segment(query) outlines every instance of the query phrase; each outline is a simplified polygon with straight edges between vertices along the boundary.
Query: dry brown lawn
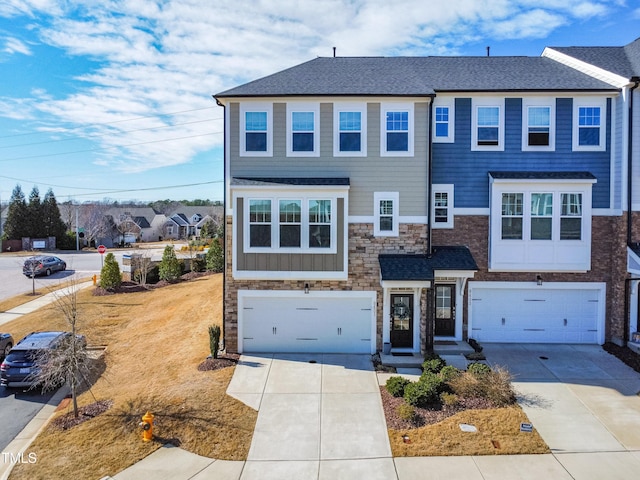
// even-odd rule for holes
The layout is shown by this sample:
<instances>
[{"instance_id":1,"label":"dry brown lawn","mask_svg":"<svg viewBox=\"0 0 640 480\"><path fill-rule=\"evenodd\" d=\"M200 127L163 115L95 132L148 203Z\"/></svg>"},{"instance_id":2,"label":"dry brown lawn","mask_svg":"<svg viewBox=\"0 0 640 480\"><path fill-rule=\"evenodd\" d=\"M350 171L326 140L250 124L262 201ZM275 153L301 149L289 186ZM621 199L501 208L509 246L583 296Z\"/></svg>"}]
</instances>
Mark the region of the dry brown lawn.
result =
<instances>
[{"instance_id":1,"label":"dry brown lawn","mask_svg":"<svg viewBox=\"0 0 640 480\"><path fill-rule=\"evenodd\" d=\"M56 478L98 479L106 475L113 475L134 463L169 441L191 452L216 459L243 460L247 456L258 412L224 394L233 373L233 368L201 372L196 369L209 353L208 325L221 322L222 300L222 276L218 274L150 291L106 296L92 296L93 287L80 291L78 297L80 316L79 331L86 335L90 344L107 346L104 358L106 369L91 389L79 397L80 406L100 400L114 400L114 406L105 413L66 431L58 431L49 426L27 450L37 455L37 463L17 465L10 479L50 479L54 471ZM49 329L68 329L54 305L23 317L4 326L17 338L31 331ZM138 423L147 410L155 415L155 442L143 443Z\"/></svg>"},{"instance_id":2,"label":"dry brown lawn","mask_svg":"<svg viewBox=\"0 0 640 480\"><path fill-rule=\"evenodd\" d=\"M6 312L14 308L34 300L45 294L55 291L68 286L73 283L77 284L77 283L90 280L90 277L74 277L73 280L64 281L46 288L40 288L36 289L36 294L34 295L31 290L29 292L5 299L0 301L0 312ZM20 340L14 336L15 341ZM3 332L2 328L0 328Z\"/></svg>"},{"instance_id":3,"label":"dry brown lawn","mask_svg":"<svg viewBox=\"0 0 640 480\"><path fill-rule=\"evenodd\" d=\"M523 411L517 406L503 408L463 411L438 423L414 429L398 430L389 429L389 435L393 456L445 456L468 455L523 454L535 454L550 453L547 446L535 429L532 433L520 432L520 424L529 421ZM478 428L476 433L463 432L460 428L460 424L469 424Z\"/></svg>"}]
</instances>

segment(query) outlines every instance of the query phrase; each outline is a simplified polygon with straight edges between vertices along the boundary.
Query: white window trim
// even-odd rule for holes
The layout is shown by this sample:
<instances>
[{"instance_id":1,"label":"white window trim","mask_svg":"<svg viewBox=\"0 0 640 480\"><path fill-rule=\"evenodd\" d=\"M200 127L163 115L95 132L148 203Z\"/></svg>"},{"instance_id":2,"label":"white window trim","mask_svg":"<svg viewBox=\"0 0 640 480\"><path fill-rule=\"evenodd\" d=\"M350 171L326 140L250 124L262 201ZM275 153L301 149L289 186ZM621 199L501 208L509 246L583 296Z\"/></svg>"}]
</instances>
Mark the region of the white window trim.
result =
<instances>
[{"instance_id":1,"label":"white window trim","mask_svg":"<svg viewBox=\"0 0 640 480\"><path fill-rule=\"evenodd\" d=\"M555 151L556 113L556 102L554 98L548 97L541 97L537 98L523 98L522 103L522 151ZM528 121L528 111L529 107L548 107L550 116L549 129L549 145L542 146L528 145L528 139L529 128Z\"/></svg>"},{"instance_id":2,"label":"white window trim","mask_svg":"<svg viewBox=\"0 0 640 480\"><path fill-rule=\"evenodd\" d=\"M367 104L363 102L336 102L333 106L333 151L334 157L367 157ZM344 152L340 151L340 128L339 116L340 112L360 112L361 116L361 151Z\"/></svg>"},{"instance_id":3,"label":"white window trim","mask_svg":"<svg viewBox=\"0 0 640 480\"><path fill-rule=\"evenodd\" d=\"M374 224L374 236L379 237L397 237L399 234L399 192L374 192L374 215L375 219ZM392 201L393 208L392 227L392 231L384 231L380 230L380 202L384 200L388 200Z\"/></svg>"},{"instance_id":4,"label":"white window trim","mask_svg":"<svg viewBox=\"0 0 640 480\"><path fill-rule=\"evenodd\" d=\"M320 108L318 103L304 102L289 102L287 105L286 121L287 135L286 147L288 157L318 157L320 154L319 144L320 145L319 129ZM297 151L293 151L293 138L292 117L294 112L310 112L314 114L313 147L313 151L305 152Z\"/></svg>"},{"instance_id":5,"label":"white window trim","mask_svg":"<svg viewBox=\"0 0 640 480\"><path fill-rule=\"evenodd\" d=\"M244 157L271 157L273 154L273 104L266 102L242 102L240 105L240 137L239 156ZM246 148L246 112L267 112L267 130L266 134L267 140L267 148L265 152L247 151Z\"/></svg>"},{"instance_id":6,"label":"white window trim","mask_svg":"<svg viewBox=\"0 0 640 480\"><path fill-rule=\"evenodd\" d=\"M489 271L587 272L591 267L592 187L596 180L558 180L520 181L512 179L491 179L490 239L489 254ZM530 240L531 217L531 193L553 193L552 240ZM560 240L561 197L563 193L582 193L581 240ZM523 193L523 240L502 239L502 193Z\"/></svg>"},{"instance_id":7,"label":"white window trim","mask_svg":"<svg viewBox=\"0 0 640 480\"><path fill-rule=\"evenodd\" d=\"M449 229L454 228L454 184L434 184L432 187L431 224L431 228L436 229ZM448 201L447 212L447 222L437 223L435 221L435 193L446 193Z\"/></svg>"},{"instance_id":8,"label":"white window trim","mask_svg":"<svg viewBox=\"0 0 640 480\"><path fill-rule=\"evenodd\" d=\"M315 194L302 194L302 192L288 192L276 196L258 194L244 197L244 233L243 237L244 253L293 253L316 254L337 254L337 197L321 193ZM330 241L332 245L328 248L315 248L309 247L309 204L310 200L331 200L331 234ZM271 247L250 247L250 231L249 212L251 200L271 200ZM279 210L280 200L301 200L301 247L280 247L280 214Z\"/></svg>"},{"instance_id":9,"label":"white window trim","mask_svg":"<svg viewBox=\"0 0 640 480\"><path fill-rule=\"evenodd\" d=\"M380 155L383 157L409 157L414 156L414 139L415 135L414 116L414 104L406 102L390 102L381 104L380 129L380 144L381 148ZM408 151L387 151L387 141L386 118L387 112L408 112Z\"/></svg>"},{"instance_id":10,"label":"white window trim","mask_svg":"<svg viewBox=\"0 0 640 480\"><path fill-rule=\"evenodd\" d=\"M606 151L607 109L606 111L607 103L606 98L600 98L578 97L573 99L573 116L572 147L573 151ZM579 107L600 107L600 128L599 145L591 146L582 146L578 144L579 138Z\"/></svg>"},{"instance_id":11,"label":"white window trim","mask_svg":"<svg viewBox=\"0 0 640 480\"><path fill-rule=\"evenodd\" d=\"M505 125L504 116L505 118L505 99L496 97L478 97L472 99L472 120L471 143L471 151L504 151ZM499 107L498 132L498 145L478 145L478 115L477 113L478 107Z\"/></svg>"},{"instance_id":12,"label":"white window trim","mask_svg":"<svg viewBox=\"0 0 640 480\"><path fill-rule=\"evenodd\" d=\"M435 143L454 143L455 139L455 99L447 99L445 100L436 98L433 105L432 140ZM446 107L449 109L448 136L436 136L436 107Z\"/></svg>"}]
</instances>

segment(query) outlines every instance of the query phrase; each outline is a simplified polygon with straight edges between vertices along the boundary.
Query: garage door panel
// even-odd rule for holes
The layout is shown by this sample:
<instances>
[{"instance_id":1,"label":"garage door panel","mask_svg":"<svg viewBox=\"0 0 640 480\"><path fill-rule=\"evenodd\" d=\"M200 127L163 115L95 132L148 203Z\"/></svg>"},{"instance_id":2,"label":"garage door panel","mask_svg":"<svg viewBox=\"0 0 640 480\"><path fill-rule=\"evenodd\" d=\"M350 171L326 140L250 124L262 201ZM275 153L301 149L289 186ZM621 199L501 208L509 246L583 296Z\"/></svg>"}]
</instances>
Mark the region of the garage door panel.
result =
<instances>
[{"instance_id":1,"label":"garage door panel","mask_svg":"<svg viewBox=\"0 0 640 480\"><path fill-rule=\"evenodd\" d=\"M481 342L564 343L598 343L601 310L600 299L600 291L596 289L553 289L536 286L525 288L486 287L474 289L470 303L471 323L470 336Z\"/></svg>"},{"instance_id":2,"label":"garage door panel","mask_svg":"<svg viewBox=\"0 0 640 480\"><path fill-rule=\"evenodd\" d=\"M371 333L375 320L375 313L372 307L372 297L304 297L298 296L258 297L248 297L244 299L244 305L240 319L244 352L306 352L329 353L371 353L374 340Z\"/></svg>"}]
</instances>

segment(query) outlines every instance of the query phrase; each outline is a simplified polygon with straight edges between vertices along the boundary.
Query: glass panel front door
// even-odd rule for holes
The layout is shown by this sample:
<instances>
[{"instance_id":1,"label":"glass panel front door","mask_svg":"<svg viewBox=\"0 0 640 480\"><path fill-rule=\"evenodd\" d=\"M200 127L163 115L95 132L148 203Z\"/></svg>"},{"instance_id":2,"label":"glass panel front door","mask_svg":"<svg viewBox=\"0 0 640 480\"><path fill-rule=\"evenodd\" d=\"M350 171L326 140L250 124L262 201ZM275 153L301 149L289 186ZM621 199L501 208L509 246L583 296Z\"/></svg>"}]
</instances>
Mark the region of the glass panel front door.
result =
<instances>
[{"instance_id":1,"label":"glass panel front door","mask_svg":"<svg viewBox=\"0 0 640 480\"><path fill-rule=\"evenodd\" d=\"M392 348L413 348L413 294L391 294L391 329L390 336Z\"/></svg>"},{"instance_id":2,"label":"glass panel front door","mask_svg":"<svg viewBox=\"0 0 640 480\"><path fill-rule=\"evenodd\" d=\"M455 336L455 285L437 285L436 288L435 336Z\"/></svg>"}]
</instances>

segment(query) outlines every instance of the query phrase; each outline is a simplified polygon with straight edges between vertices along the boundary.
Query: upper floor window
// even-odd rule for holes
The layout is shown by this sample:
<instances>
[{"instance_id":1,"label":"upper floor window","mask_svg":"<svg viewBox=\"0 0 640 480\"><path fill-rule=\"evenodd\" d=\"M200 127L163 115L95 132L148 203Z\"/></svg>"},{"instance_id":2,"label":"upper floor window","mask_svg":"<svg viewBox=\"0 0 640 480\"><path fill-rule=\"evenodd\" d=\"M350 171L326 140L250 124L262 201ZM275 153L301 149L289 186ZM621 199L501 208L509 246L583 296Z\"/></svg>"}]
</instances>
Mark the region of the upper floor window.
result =
<instances>
[{"instance_id":1,"label":"upper floor window","mask_svg":"<svg viewBox=\"0 0 640 480\"><path fill-rule=\"evenodd\" d=\"M472 150L504 150L504 121L503 117L504 103L503 99L478 98L473 100L472 121Z\"/></svg>"},{"instance_id":2,"label":"upper floor window","mask_svg":"<svg viewBox=\"0 0 640 480\"><path fill-rule=\"evenodd\" d=\"M537 97L525 97L522 101L522 151L551 151L555 150L555 100L551 98Z\"/></svg>"},{"instance_id":3,"label":"upper floor window","mask_svg":"<svg viewBox=\"0 0 640 480\"><path fill-rule=\"evenodd\" d=\"M240 155L247 156L268 156L272 155L272 129L271 124L272 108L270 104L250 104L241 104L241 124L240 147Z\"/></svg>"},{"instance_id":4,"label":"upper floor window","mask_svg":"<svg viewBox=\"0 0 640 480\"><path fill-rule=\"evenodd\" d=\"M366 156L366 104L362 103L336 103L334 106L334 156Z\"/></svg>"},{"instance_id":5,"label":"upper floor window","mask_svg":"<svg viewBox=\"0 0 640 480\"><path fill-rule=\"evenodd\" d=\"M431 216L432 220L431 224L432 228L453 228L453 192L454 186L453 184L447 185L441 184L443 185L434 184L433 187L432 209Z\"/></svg>"},{"instance_id":6,"label":"upper floor window","mask_svg":"<svg viewBox=\"0 0 640 480\"><path fill-rule=\"evenodd\" d=\"M573 150L601 151L605 150L606 129L605 114L605 110L606 104L604 100L600 101L594 101L589 99L575 98L574 103L573 147Z\"/></svg>"},{"instance_id":7,"label":"upper floor window","mask_svg":"<svg viewBox=\"0 0 640 480\"><path fill-rule=\"evenodd\" d=\"M440 104L438 99L436 98L433 109L433 133L432 138L434 142L454 142L454 110L453 103Z\"/></svg>"},{"instance_id":8,"label":"upper floor window","mask_svg":"<svg viewBox=\"0 0 640 480\"><path fill-rule=\"evenodd\" d=\"M287 129L287 156L319 156L318 122L319 114L319 108L318 104L302 104L292 103L287 105L288 118Z\"/></svg>"},{"instance_id":9,"label":"upper floor window","mask_svg":"<svg viewBox=\"0 0 640 480\"><path fill-rule=\"evenodd\" d=\"M375 215L374 232L374 236L398 236L399 232L399 192L374 192L374 211Z\"/></svg>"},{"instance_id":10,"label":"upper floor window","mask_svg":"<svg viewBox=\"0 0 640 480\"><path fill-rule=\"evenodd\" d=\"M381 154L384 156L408 156L413 155L413 105L409 104L383 104L381 109L382 115L381 122L383 126L381 130Z\"/></svg>"}]
</instances>

